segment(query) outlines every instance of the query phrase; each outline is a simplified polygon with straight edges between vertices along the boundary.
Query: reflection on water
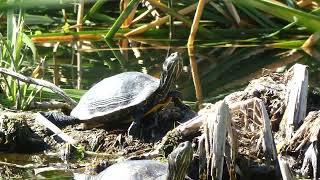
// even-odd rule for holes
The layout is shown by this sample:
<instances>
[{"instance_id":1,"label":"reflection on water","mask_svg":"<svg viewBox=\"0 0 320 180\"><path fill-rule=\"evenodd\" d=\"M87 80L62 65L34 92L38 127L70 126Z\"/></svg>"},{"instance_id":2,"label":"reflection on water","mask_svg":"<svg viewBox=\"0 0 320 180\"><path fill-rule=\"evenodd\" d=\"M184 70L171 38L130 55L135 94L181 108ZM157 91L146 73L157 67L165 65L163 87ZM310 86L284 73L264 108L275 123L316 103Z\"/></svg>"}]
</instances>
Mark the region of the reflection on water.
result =
<instances>
[{"instance_id":1,"label":"reflection on water","mask_svg":"<svg viewBox=\"0 0 320 180\"><path fill-rule=\"evenodd\" d=\"M306 64L310 67L311 85L319 87L319 83L320 77L319 73L320 61L301 50L281 49L269 48L262 46L242 47L238 45L227 47L211 47L201 46L196 48L196 61L198 65L204 99L206 101L214 101L229 93L237 90L245 86L251 79L259 77L267 73L277 71L283 71L296 62ZM83 89L88 89L96 83L105 78L126 71L138 71L150 74L156 77L159 77L161 66L168 53L178 51L183 55L184 70L177 83L177 88L183 92L184 100L189 101L195 101L195 94L189 64L189 59L186 47L180 46L186 42L175 40L171 44L167 41L144 39L138 40L123 40L115 42L96 41L92 42L86 41L79 50L81 54L82 62L81 85ZM43 53L47 52L47 62L50 66L45 77L55 79L55 83L64 88L77 88L77 71L75 55L76 53L70 44L65 44L61 43L57 52L53 57L51 48L45 48L39 43L39 48L43 49Z\"/></svg>"}]
</instances>

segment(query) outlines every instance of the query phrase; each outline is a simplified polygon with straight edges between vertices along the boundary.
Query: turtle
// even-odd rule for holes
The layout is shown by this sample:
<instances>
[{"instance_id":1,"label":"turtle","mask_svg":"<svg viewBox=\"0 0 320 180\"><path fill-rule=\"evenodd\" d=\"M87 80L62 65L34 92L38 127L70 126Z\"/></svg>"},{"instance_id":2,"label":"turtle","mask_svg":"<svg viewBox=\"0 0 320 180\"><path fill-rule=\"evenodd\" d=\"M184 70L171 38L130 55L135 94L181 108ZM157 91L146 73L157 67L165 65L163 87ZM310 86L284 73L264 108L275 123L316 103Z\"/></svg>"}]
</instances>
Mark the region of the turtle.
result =
<instances>
[{"instance_id":1,"label":"turtle","mask_svg":"<svg viewBox=\"0 0 320 180\"><path fill-rule=\"evenodd\" d=\"M95 176L83 175L75 175L75 179L85 179L82 177L86 177L86 179L95 180L100 180L104 179L113 180L159 180L168 180L166 179L175 180L184 180L186 177L186 173L191 162L193 157L193 151L191 143L188 141L179 144L172 152L168 157L168 163L164 163L156 160L129 160L114 164L110 166Z\"/></svg>"},{"instance_id":2,"label":"turtle","mask_svg":"<svg viewBox=\"0 0 320 180\"><path fill-rule=\"evenodd\" d=\"M162 71L159 79L147 74L139 72L124 72L104 79L93 86L82 96L79 102L73 110L71 111L70 116L63 116L52 113L41 113L52 122L60 127L72 124L82 123L93 124L101 123L111 127L114 125L125 124L132 122L128 130L128 134L134 136L138 135L141 124L141 120L147 115L160 109L168 104L172 99L178 106L187 107L180 101L181 95L178 91L172 90L173 86L180 74L182 69L182 59L179 53L176 52L167 57L162 66Z\"/></svg>"}]
</instances>

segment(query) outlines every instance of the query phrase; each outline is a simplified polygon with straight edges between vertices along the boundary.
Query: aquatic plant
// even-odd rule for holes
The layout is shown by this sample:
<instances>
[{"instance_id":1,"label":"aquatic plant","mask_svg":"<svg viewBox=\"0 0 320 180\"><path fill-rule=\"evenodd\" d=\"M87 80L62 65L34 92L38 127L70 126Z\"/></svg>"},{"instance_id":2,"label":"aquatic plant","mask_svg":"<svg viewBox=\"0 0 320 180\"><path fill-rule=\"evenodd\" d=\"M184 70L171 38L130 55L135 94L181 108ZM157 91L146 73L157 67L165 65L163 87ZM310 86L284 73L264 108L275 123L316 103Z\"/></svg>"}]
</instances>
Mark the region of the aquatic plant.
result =
<instances>
[{"instance_id":1,"label":"aquatic plant","mask_svg":"<svg viewBox=\"0 0 320 180\"><path fill-rule=\"evenodd\" d=\"M24 32L24 14L22 10L19 10L17 14L14 13L17 11L11 10L7 10L7 38L4 38L0 32L0 66L7 69L20 73L30 70L27 66L33 64L37 54L36 49L34 44L31 40ZM36 93L41 89L36 87L27 92L29 85L19 81L15 79L10 76L0 75L0 84L3 91L8 101L18 109L26 109L34 98ZM33 56L31 59L27 58L27 52L31 49Z\"/></svg>"}]
</instances>

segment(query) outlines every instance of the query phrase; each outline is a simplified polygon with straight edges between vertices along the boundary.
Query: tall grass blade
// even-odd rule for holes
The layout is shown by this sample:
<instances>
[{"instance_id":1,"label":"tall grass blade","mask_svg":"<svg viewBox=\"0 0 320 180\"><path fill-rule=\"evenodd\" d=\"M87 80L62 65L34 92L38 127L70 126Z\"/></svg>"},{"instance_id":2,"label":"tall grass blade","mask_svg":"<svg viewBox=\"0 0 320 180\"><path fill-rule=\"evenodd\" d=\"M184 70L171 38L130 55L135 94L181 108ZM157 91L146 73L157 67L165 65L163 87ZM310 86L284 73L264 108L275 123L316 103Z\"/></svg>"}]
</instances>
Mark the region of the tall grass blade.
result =
<instances>
[{"instance_id":1,"label":"tall grass blade","mask_svg":"<svg viewBox=\"0 0 320 180\"><path fill-rule=\"evenodd\" d=\"M38 93L40 93L41 90L42 92L43 87L35 87L29 94L25 100L24 104L23 102L22 105L22 109L27 109L32 102L35 98ZM28 91L30 88L27 88ZM27 95L27 91L25 94Z\"/></svg>"},{"instance_id":2,"label":"tall grass blade","mask_svg":"<svg viewBox=\"0 0 320 180\"><path fill-rule=\"evenodd\" d=\"M264 15L266 14L264 14L259 11L255 9L252 9L252 12L258 17L266 24L270 27L272 28L276 28L277 26L276 24L269 19L270 18Z\"/></svg>"},{"instance_id":3,"label":"tall grass blade","mask_svg":"<svg viewBox=\"0 0 320 180\"><path fill-rule=\"evenodd\" d=\"M113 24L115 22L115 18L108 16L108 15L97 12L95 12L93 17L92 15L89 19L94 20L102 21L107 24Z\"/></svg>"},{"instance_id":4,"label":"tall grass blade","mask_svg":"<svg viewBox=\"0 0 320 180\"><path fill-rule=\"evenodd\" d=\"M55 22L54 19L46 15L39 15L25 14L25 24L32 24L47 25L51 24Z\"/></svg>"},{"instance_id":5,"label":"tall grass blade","mask_svg":"<svg viewBox=\"0 0 320 180\"><path fill-rule=\"evenodd\" d=\"M120 68L125 70L126 66L126 61L125 57L121 54L120 49L116 47L115 42L110 39L105 39L105 41L109 47L116 58L119 62L121 66L122 67Z\"/></svg>"},{"instance_id":6,"label":"tall grass blade","mask_svg":"<svg viewBox=\"0 0 320 180\"><path fill-rule=\"evenodd\" d=\"M237 24L241 23L240 22L240 17L237 11L234 6L231 2L230 0L223 0L223 1L231 15L232 15Z\"/></svg>"},{"instance_id":7,"label":"tall grass blade","mask_svg":"<svg viewBox=\"0 0 320 180\"><path fill-rule=\"evenodd\" d=\"M125 20L129 15L136 5L136 4L140 2L140 0L131 0L127 7L120 15L117 19L115 23L113 24L108 33L107 33L105 38L108 39L112 38L121 26Z\"/></svg>"},{"instance_id":8,"label":"tall grass blade","mask_svg":"<svg viewBox=\"0 0 320 180\"><path fill-rule=\"evenodd\" d=\"M295 9L289 7L277 2L268 0L245 0L247 1L239 0L231 0L236 4L240 4L243 6L250 8L256 8L280 18L286 20L290 22L294 22L296 18L297 20L297 25L303 26L307 28L310 32L315 32L319 31L320 27L320 17L317 16L312 14L308 13Z\"/></svg>"},{"instance_id":9,"label":"tall grass blade","mask_svg":"<svg viewBox=\"0 0 320 180\"><path fill-rule=\"evenodd\" d=\"M7 12L12 10L21 8L22 9L37 9L46 7L49 8L57 8L72 7L74 2L76 1L72 0L37 0L35 4L35 0L26 0L22 1L8 0L7 2L3 1L0 1L0 11L7 11Z\"/></svg>"},{"instance_id":10,"label":"tall grass blade","mask_svg":"<svg viewBox=\"0 0 320 180\"><path fill-rule=\"evenodd\" d=\"M22 39L23 43L29 47L31 49L33 56L34 61L36 60L37 56L37 51L36 47L34 43L30 38L29 36L24 33L22 33Z\"/></svg>"},{"instance_id":11,"label":"tall grass blade","mask_svg":"<svg viewBox=\"0 0 320 180\"><path fill-rule=\"evenodd\" d=\"M14 58L15 62L14 61L16 68L19 64L19 63L21 55L21 51L24 44L23 45L22 36L23 36L22 33L23 29L22 31L22 24L20 25L19 23L18 31L16 33L16 39L13 43L12 41L13 47Z\"/></svg>"},{"instance_id":12,"label":"tall grass blade","mask_svg":"<svg viewBox=\"0 0 320 180\"><path fill-rule=\"evenodd\" d=\"M294 2L291 0L285 0L285 1L289 7L295 8L296 7L295 2Z\"/></svg>"},{"instance_id":13,"label":"tall grass blade","mask_svg":"<svg viewBox=\"0 0 320 180\"><path fill-rule=\"evenodd\" d=\"M268 25L267 25L253 13L248 9L240 5L238 5L238 8L244 12L244 13L255 21L261 26L264 28L269 28Z\"/></svg>"},{"instance_id":14,"label":"tall grass blade","mask_svg":"<svg viewBox=\"0 0 320 180\"><path fill-rule=\"evenodd\" d=\"M84 17L82 22L84 22L99 10L104 3L108 1L109 0L97 0L95 3L90 9Z\"/></svg>"},{"instance_id":15,"label":"tall grass blade","mask_svg":"<svg viewBox=\"0 0 320 180\"><path fill-rule=\"evenodd\" d=\"M8 11L7 9L7 39L8 41L12 41L13 34L14 16L14 11L13 9L9 9ZM8 0L8 3L10 3L14 2L14 0Z\"/></svg>"}]
</instances>

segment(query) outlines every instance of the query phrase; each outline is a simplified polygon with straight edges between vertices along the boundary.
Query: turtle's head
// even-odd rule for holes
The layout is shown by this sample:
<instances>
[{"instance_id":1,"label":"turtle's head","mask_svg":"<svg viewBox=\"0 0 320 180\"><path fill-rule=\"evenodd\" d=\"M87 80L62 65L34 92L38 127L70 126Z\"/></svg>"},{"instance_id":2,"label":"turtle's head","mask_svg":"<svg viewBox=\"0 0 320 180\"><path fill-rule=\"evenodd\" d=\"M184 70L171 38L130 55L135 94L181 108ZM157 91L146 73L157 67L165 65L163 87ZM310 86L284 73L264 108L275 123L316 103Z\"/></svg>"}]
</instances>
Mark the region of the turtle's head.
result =
<instances>
[{"instance_id":1,"label":"turtle's head","mask_svg":"<svg viewBox=\"0 0 320 180\"><path fill-rule=\"evenodd\" d=\"M158 93L161 93L166 96L166 95L169 91L171 87L172 86L179 76L182 70L182 59L178 52L174 52L176 53L173 53L168 57L167 58L163 64L162 69L162 71L160 79L160 87L161 91Z\"/></svg>"},{"instance_id":2,"label":"turtle's head","mask_svg":"<svg viewBox=\"0 0 320 180\"><path fill-rule=\"evenodd\" d=\"M162 71L163 69L163 73L167 73L168 76L172 76L176 80L181 72L182 66L182 59L178 53L179 52L174 52L176 53L173 53L168 57L167 58L163 64Z\"/></svg>"},{"instance_id":3,"label":"turtle's head","mask_svg":"<svg viewBox=\"0 0 320 180\"><path fill-rule=\"evenodd\" d=\"M186 172L189 166L193 156L193 150L190 142L186 141L187 142L180 143L176 149L168 156L168 178L166 179L184 180L186 175Z\"/></svg>"}]
</instances>

